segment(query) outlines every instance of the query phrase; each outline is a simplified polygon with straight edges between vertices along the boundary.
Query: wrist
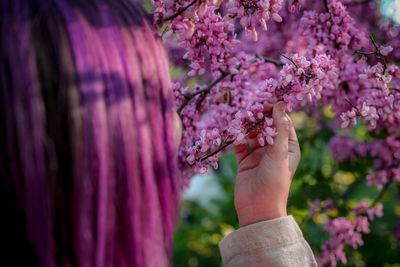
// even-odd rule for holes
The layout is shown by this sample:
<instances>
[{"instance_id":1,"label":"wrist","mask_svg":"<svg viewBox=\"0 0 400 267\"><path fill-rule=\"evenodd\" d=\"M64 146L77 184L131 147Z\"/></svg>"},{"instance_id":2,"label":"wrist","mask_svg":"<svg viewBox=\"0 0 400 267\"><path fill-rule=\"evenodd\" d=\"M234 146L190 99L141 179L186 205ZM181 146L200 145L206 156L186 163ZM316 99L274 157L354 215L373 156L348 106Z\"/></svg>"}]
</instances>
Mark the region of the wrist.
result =
<instances>
[{"instance_id":1,"label":"wrist","mask_svg":"<svg viewBox=\"0 0 400 267\"><path fill-rule=\"evenodd\" d=\"M287 216L286 204L284 207L277 207L271 208L271 206L267 207L266 206L268 205L263 205L262 207L258 207L258 206L253 205L251 206L243 207L239 209L237 209L237 212L239 223L241 227L249 225L255 223L259 222Z\"/></svg>"}]
</instances>

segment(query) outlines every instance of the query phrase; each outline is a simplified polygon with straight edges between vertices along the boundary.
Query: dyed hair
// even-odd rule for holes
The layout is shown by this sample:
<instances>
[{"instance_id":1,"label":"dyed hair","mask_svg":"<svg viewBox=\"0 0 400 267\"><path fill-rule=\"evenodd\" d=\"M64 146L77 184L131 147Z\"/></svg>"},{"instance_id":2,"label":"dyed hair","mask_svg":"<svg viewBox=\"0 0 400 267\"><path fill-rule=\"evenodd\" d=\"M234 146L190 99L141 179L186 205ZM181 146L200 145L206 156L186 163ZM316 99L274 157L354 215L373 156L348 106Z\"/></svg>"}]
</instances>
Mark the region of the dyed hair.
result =
<instances>
[{"instance_id":1,"label":"dyed hair","mask_svg":"<svg viewBox=\"0 0 400 267\"><path fill-rule=\"evenodd\" d=\"M146 14L138 4L127 0L0 0L0 204L1 212L0 261L12 260L12 266L170 266L174 219L177 209L180 181L177 177L176 155L173 131L173 103L168 66L162 44L152 28Z\"/></svg>"}]
</instances>

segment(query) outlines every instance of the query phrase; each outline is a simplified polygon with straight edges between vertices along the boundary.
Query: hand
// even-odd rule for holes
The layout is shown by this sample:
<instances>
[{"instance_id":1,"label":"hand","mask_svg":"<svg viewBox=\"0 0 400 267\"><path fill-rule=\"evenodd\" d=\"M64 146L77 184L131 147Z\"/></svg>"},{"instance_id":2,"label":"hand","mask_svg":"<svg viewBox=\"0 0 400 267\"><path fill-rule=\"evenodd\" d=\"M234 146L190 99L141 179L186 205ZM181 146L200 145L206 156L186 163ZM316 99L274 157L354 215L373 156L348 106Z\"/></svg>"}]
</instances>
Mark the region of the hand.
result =
<instances>
[{"instance_id":1,"label":"hand","mask_svg":"<svg viewBox=\"0 0 400 267\"><path fill-rule=\"evenodd\" d=\"M238 216L239 222L241 226L279 217L287 216L286 208L290 185L294 174L300 160L300 149L295 130L291 121L290 117L286 114L283 102L279 102L272 107L272 105L265 105L264 110L265 114L272 110L272 117L278 134L274 138L274 144L261 147L258 143L255 133L249 133L249 139L250 153L245 144L234 146L235 155L238 166L234 196L235 198L235 206Z\"/></svg>"}]
</instances>

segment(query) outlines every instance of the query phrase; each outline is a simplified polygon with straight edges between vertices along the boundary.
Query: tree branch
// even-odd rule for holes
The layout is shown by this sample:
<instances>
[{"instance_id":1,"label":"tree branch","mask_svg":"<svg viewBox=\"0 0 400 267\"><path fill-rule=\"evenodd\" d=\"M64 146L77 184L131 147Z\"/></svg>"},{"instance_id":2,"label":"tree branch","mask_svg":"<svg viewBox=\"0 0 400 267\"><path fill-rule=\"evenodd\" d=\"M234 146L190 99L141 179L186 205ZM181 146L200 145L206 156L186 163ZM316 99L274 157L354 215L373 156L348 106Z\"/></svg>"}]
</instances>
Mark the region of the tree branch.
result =
<instances>
[{"instance_id":1,"label":"tree branch","mask_svg":"<svg viewBox=\"0 0 400 267\"><path fill-rule=\"evenodd\" d=\"M189 8L194 5L197 1L198 0L194 0L186 6L182 8L176 13L168 17L163 20L164 22L167 21L171 20L177 17L184 12Z\"/></svg>"},{"instance_id":2,"label":"tree branch","mask_svg":"<svg viewBox=\"0 0 400 267\"><path fill-rule=\"evenodd\" d=\"M193 94L189 94L183 95L185 99L184 103L177 109L177 114L178 112L179 116L184 107L188 105L194 97L202 93L207 93L217 84L230 74L230 73L221 69L220 68L221 75L215 80L202 89L195 92Z\"/></svg>"},{"instance_id":3,"label":"tree branch","mask_svg":"<svg viewBox=\"0 0 400 267\"><path fill-rule=\"evenodd\" d=\"M365 52L358 50L356 50L352 53L354 54L369 55L375 55L376 53L376 51L369 52Z\"/></svg>"},{"instance_id":4,"label":"tree branch","mask_svg":"<svg viewBox=\"0 0 400 267\"><path fill-rule=\"evenodd\" d=\"M324 0L324 5L327 12L330 13L329 7L328 4L328 0Z\"/></svg>"},{"instance_id":5,"label":"tree branch","mask_svg":"<svg viewBox=\"0 0 400 267\"><path fill-rule=\"evenodd\" d=\"M354 51L353 54L370 55L374 55L379 59L382 61L383 69L382 75L383 74L384 76L387 68L387 63L384 55L380 52L379 47L371 35L369 37L372 43L375 48L375 51L365 52L357 50Z\"/></svg>"},{"instance_id":6,"label":"tree branch","mask_svg":"<svg viewBox=\"0 0 400 267\"><path fill-rule=\"evenodd\" d=\"M372 0L364 0L366 1L362 1L352 2L345 5L348 7L360 5L366 4L370 2Z\"/></svg>"},{"instance_id":7,"label":"tree branch","mask_svg":"<svg viewBox=\"0 0 400 267\"><path fill-rule=\"evenodd\" d=\"M343 194L339 197L342 201L346 201L350 196L357 188L361 183L362 183L363 179L357 179L356 181L351 184Z\"/></svg>"},{"instance_id":8,"label":"tree branch","mask_svg":"<svg viewBox=\"0 0 400 267\"><path fill-rule=\"evenodd\" d=\"M393 177L390 177L388 181L384 186L378 195L374 200L369 207L370 208L374 207L380 200L388 189L389 188L393 181Z\"/></svg>"},{"instance_id":9,"label":"tree branch","mask_svg":"<svg viewBox=\"0 0 400 267\"><path fill-rule=\"evenodd\" d=\"M278 67L282 67L284 64L278 60L271 59L266 57L261 56L257 54L256 57L257 58L262 59L264 62L271 63L277 66Z\"/></svg>"},{"instance_id":10,"label":"tree branch","mask_svg":"<svg viewBox=\"0 0 400 267\"><path fill-rule=\"evenodd\" d=\"M204 100L206 94L209 93L212 88L226 77L231 74L230 72L222 70L220 67L219 70L221 72L221 76L219 77L204 88L195 92L192 94L185 94L182 96L186 99L185 100L182 104L177 110L177 112L180 116L182 109L187 106L192 100L194 97L200 94L203 94L203 96L199 102L198 105ZM274 64L279 67L282 67L284 64L280 61L268 58L262 56L256 55L256 58L264 60L264 62L266 62ZM284 55L281 55L291 61L294 65L298 68L297 64L291 58ZM307 75L303 73L303 74L307 79L307 81L313 77L313 75ZM240 64L235 68L239 70L241 69L241 64ZM254 59L250 62L252 63L256 62L256 59ZM232 73L232 79L234 75Z\"/></svg>"},{"instance_id":11,"label":"tree branch","mask_svg":"<svg viewBox=\"0 0 400 267\"><path fill-rule=\"evenodd\" d=\"M285 56L287 55L282 54L280 55L287 59L297 68L298 68L298 66L294 61L292 58Z\"/></svg>"},{"instance_id":12,"label":"tree branch","mask_svg":"<svg viewBox=\"0 0 400 267\"><path fill-rule=\"evenodd\" d=\"M344 99L349 105L355 109L357 110L355 111L359 111L359 108L350 101L349 99L345 98Z\"/></svg>"}]
</instances>

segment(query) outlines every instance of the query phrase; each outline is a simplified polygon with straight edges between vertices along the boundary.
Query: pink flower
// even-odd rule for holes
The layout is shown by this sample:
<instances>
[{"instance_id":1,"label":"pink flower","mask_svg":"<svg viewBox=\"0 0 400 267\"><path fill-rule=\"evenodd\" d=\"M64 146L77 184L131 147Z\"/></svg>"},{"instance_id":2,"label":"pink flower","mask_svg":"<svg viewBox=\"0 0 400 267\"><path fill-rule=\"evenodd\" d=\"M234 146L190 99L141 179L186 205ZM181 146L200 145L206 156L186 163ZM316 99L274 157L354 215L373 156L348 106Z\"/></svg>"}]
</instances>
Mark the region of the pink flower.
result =
<instances>
[{"instance_id":1,"label":"pink flower","mask_svg":"<svg viewBox=\"0 0 400 267\"><path fill-rule=\"evenodd\" d=\"M386 46L382 47L379 51L383 56L387 56L389 53L393 51L393 50L392 46Z\"/></svg>"}]
</instances>

